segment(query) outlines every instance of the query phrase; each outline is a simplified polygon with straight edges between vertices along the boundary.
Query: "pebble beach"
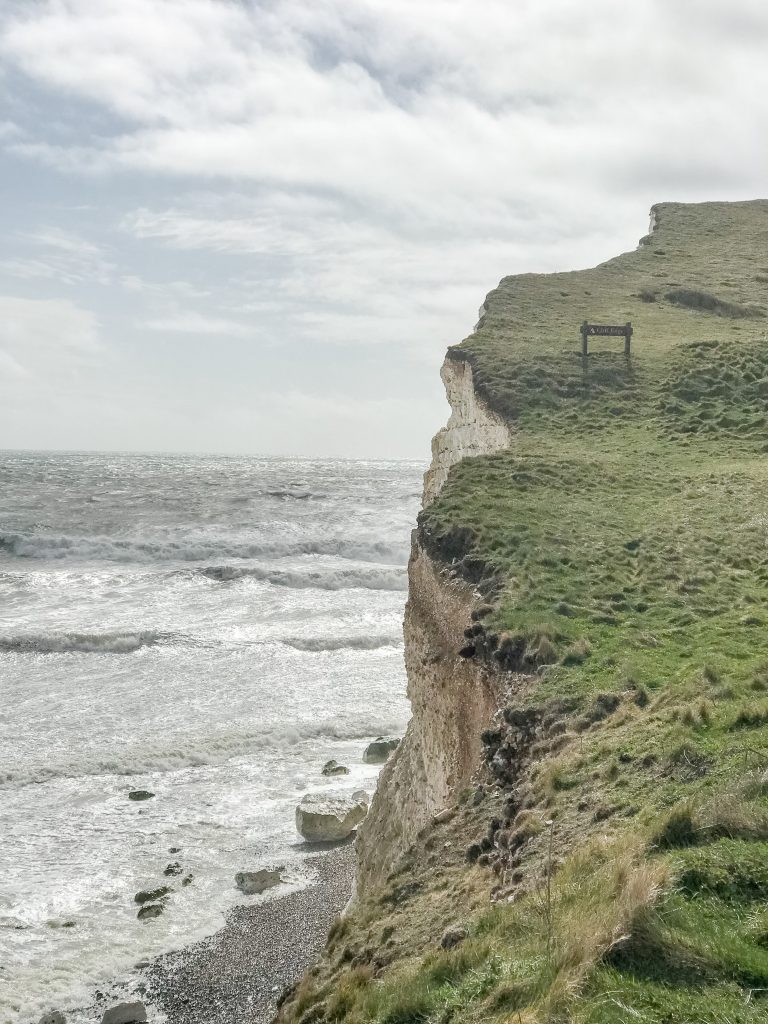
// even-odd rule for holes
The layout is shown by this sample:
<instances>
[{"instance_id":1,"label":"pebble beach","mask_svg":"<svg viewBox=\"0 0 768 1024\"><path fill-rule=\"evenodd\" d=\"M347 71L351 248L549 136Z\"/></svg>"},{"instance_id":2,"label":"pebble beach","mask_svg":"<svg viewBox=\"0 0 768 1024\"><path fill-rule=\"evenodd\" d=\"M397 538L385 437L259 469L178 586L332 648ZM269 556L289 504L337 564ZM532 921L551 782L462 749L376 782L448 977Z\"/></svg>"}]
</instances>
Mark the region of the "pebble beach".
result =
<instances>
[{"instance_id":1,"label":"pebble beach","mask_svg":"<svg viewBox=\"0 0 768 1024\"><path fill-rule=\"evenodd\" d=\"M320 953L331 925L350 899L354 875L354 845L348 842L327 852L309 857L306 865L315 877L305 889L248 906L239 906L233 909L224 928L214 935L187 948L158 957L145 971L146 1002L167 1014L167 1024L265 1024L273 1018L279 996L285 988L295 982Z\"/></svg>"},{"instance_id":2,"label":"pebble beach","mask_svg":"<svg viewBox=\"0 0 768 1024\"><path fill-rule=\"evenodd\" d=\"M78 1011L78 1019L100 1022L106 1010L125 1004L140 1004L149 1024L266 1024L273 1019L281 993L296 982L320 954L333 921L344 910L352 894L356 867L353 839L324 849L316 846L303 862L309 882L300 890L278 888L232 908L223 927L210 936L179 949L136 964L134 972L93 993L93 1001Z\"/></svg>"}]
</instances>

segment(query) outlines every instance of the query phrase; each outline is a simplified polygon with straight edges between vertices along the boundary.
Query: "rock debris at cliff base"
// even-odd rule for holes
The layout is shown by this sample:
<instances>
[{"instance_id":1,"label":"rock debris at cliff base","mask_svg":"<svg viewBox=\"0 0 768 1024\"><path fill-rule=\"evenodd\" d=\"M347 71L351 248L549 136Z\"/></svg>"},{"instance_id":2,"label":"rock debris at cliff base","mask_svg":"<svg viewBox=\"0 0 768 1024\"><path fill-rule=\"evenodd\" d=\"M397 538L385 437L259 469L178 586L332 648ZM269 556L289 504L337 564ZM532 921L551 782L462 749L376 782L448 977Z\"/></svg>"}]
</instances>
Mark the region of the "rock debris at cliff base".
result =
<instances>
[{"instance_id":1,"label":"rock debris at cliff base","mask_svg":"<svg viewBox=\"0 0 768 1024\"><path fill-rule=\"evenodd\" d=\"M322 950L329 929L350 898L354 871L354 849L350 843L310 859L310 864L317 877L306 889L250 906L238 906L232 911L224 928L211 937L183 950L160 957L146 970L146 1000L165 1012L168 1024L264 1024L272 1019L281 993L296 981Z\"/></svg>"}]
</instances>

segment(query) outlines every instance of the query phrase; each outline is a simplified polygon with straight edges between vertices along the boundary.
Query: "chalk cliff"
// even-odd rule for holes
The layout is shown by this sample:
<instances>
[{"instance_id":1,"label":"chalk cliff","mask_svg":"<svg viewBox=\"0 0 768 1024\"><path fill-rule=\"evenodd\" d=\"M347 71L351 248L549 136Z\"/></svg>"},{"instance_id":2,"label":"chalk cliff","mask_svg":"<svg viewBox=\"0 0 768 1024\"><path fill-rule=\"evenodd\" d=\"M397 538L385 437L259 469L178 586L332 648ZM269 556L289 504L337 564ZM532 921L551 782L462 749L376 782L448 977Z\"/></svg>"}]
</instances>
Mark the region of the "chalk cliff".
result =
<instances>
[{"instance_id":1,"label":"chalk cliff","mask_svg":"<svg viewBox=\"0 0 768 1024\"><path fill-rule=\"evenodd\" d=\"M451 412L446 426L439 430L432 440L432 460L424 479L423 505L427 505L434 500L445 482L450 468L463 458L487 454L508 447L512 442L512 430L508 422L491 409L476 393L473 380L473 371L470 363L448 354L440 370Z\"/></svg>"},{"instance_id":2,"label":"chalk cliff","mask_svg":"<svg viewBox=\"0 0 768 1024\"><path fill-rule=\"evenodd\" d=\"M498 707L498 676L482 664L457 654L466 643L464 632L479 598L471 586L431 559L415 529L409 566L409 592L404 621L405 658L412 717L403 742L382 772L369 815L359 830L357 843L359 860L358 885L361 891L381 883L423 827L470 783L478 768L481 749L479 736ZM428 505L439 493L451 467L464 458L489 454L509 446L513 439L512 429L475 394L471 364L448 354L440 371L450 408L448 423L432 439L432 461L424 479L423 505Z\"/></svg>"},{"instance_id":3,"label":"chalk cliff","mask_svg":"<svg viewBox=\"0 0 768 1024\"><path fill-rule=\"evenodd\" d=\"M413 713L404 740L382 772L370 812L358 832L359 886L363 891L382 882L417 835L436 813L454 801L457 793L471 782L480 754L479 735L498 706L492 674L457 653L466 642L464 634L474 602L471 587L450 579L430 558L415 535L409 569L410 585L404 625L408 693Z\"/></svg>"}]
</instances>

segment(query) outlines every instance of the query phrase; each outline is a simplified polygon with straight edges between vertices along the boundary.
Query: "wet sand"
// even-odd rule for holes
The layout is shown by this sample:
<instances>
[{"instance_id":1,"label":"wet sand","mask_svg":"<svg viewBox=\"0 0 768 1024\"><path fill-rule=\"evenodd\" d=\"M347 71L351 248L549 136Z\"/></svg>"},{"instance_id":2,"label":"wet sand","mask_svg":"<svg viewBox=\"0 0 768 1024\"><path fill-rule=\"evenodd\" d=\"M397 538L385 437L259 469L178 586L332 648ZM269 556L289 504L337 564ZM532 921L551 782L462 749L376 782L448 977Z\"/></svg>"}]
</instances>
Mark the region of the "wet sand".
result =
<instances>
[{"instance_id":1,"label":"wet sand","mask_svg":"<svg viewBox=\"0 0 768 1024\"><path fill-rule=\"evenodd\" d=\"M355 863L354 846L350 843L307 859L317 877L306 889L251 906L240 906L234 909L224 927L214 935L184 949L158 957L147 967L142 980L147 1004L165 1012L168 1024L262 1024L273 1018L278 998L285 987L295 982L319 955L333 920L346 904L351 894Z\"/></svg>"}]
</instances>

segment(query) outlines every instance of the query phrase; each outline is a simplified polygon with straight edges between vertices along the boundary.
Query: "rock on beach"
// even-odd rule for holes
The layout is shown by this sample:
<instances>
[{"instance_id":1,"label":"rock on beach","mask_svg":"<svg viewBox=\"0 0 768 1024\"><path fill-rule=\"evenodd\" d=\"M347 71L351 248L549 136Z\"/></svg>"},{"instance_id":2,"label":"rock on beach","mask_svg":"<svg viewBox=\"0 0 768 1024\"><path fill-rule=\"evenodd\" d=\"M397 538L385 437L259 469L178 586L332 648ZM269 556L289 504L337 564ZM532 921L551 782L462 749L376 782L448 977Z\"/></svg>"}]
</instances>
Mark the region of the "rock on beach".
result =
<instances>
[{"instance_id":1,"label":"rock on beach","mask_svg":"<svg viewBox=\"0 0 768 1024\"><path fill-rule=\"evenodd\" d=\"M280 993L298 981L304 971L314 963L325 943L328 930L350 898L355 870L354 847L348 843L308 857L305 862L311 877L308 886L298 891L273 890L275 899L244 901L231 909L225 928L192 946L159 956L147 969L143 979L147 987L146 1002L164 1013L175 1024L271 1024Z\"/></svg>"},{"instance_id":2,"label":"rock on beach","mask_svg":"<svg viewBox=\"0 0 768 1024\"><path fill-rule=\"evenodd\" d=\"M337 842L348 838L367 814L368 806L367 796L358 792L350 799L332 798L310 795L304 797L296 809L296 827L304 839L310 842Z\"/></svg>"},{"instance_id":3,"label":"rock on beach","mask_svg":"<svg viewBox=\"0 0 768 1024\"><path fill-rule=\"evenodd\" d=\"M161 886L154 889L148 890L141 890L134 895L134 902L140 905L160 900L170 895L174 890L168 886Z\"/></svg>"},{"instance_id":4,"label":"rock on beach","mask_svg":"<svg viewBox=\"0 0 768 1024\"><path fill-rule=\"evenodd\" d=\"M384 764L399 744L400 740L396 738L391 738L377 737L377 739L370 743L366 748L363 755L363 762L370 764Z\"/></svg>"},{"instance_id":5,"label":"rock on beach","mask_svg":"<svg viewBox=\"0 0 768 1024\"><path fill-rule=\"evenodd\" d=\"M271 888L280 884L282 880L282 875L285 870L284 866L271 869L267 868L254 871L239 872L235 876L235 882L238 889L246 895L258 895Z\"/></svg>"},{"instance_id":6,"label":"rock on beach","mask_svg":"<svg viewBox=\"0 0 768 1024\"><path fill-rule=\"evenodd\" d=\"M146 1010L143 1002L139 1001L133 1002L126 1002L118 1004L106 1010L103 1015L101 1024L146 1024L147 1020Z\"/></svg>"},{"instance_id":7,"label":"rock on beach","mask_svg":"<svg viewBox=\"0 0 768 1024\"><path fill-rule=\"evenodd\" d=\"M151 920L160 916L164 910L164 901L158 902L146 903L140 907L136 915L139 920Z\"/></svg>"}]
</instances>

